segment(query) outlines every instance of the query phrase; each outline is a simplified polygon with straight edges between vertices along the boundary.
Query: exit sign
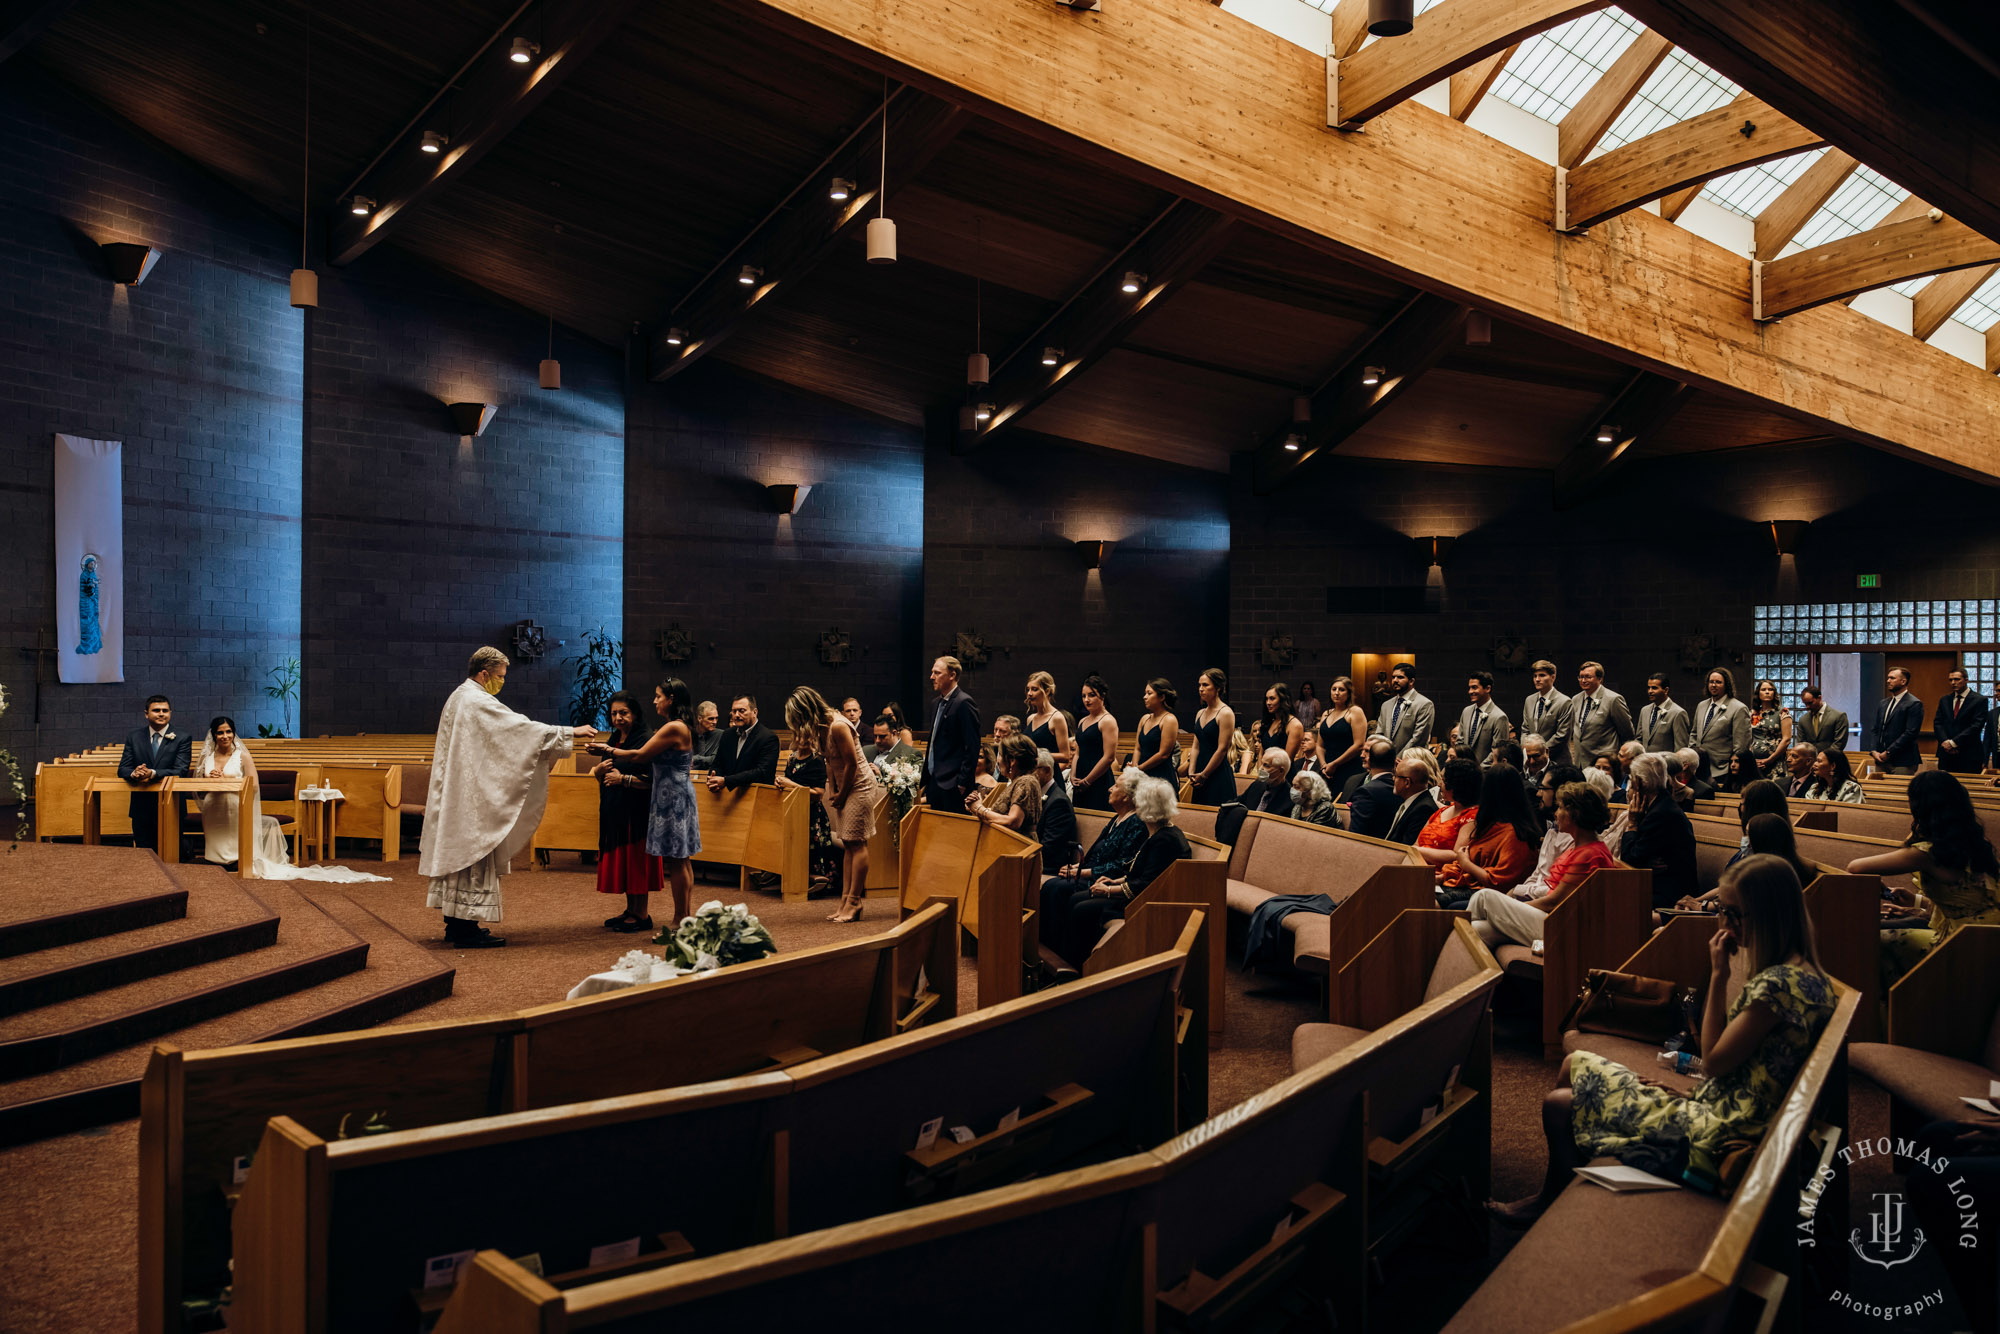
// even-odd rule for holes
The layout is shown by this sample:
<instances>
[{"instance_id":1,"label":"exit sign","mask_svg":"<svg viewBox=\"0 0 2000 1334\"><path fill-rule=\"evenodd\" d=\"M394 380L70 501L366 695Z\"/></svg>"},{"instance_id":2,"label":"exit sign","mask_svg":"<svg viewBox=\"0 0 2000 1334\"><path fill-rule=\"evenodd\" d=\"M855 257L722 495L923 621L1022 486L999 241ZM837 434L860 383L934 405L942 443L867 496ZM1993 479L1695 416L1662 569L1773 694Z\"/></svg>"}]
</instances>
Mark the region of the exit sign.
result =
<instances>
[{"instance_id":1,"label":"exit sign","mask_svg":"<svg viewBox=\"0 0 2000 1334\"><path fill-rule=\"evenodd\" d=\"M1859 574L1857 578L1857 589L1879 589L1881 586L1879 574Z\"/></svg>"}]
</instances>

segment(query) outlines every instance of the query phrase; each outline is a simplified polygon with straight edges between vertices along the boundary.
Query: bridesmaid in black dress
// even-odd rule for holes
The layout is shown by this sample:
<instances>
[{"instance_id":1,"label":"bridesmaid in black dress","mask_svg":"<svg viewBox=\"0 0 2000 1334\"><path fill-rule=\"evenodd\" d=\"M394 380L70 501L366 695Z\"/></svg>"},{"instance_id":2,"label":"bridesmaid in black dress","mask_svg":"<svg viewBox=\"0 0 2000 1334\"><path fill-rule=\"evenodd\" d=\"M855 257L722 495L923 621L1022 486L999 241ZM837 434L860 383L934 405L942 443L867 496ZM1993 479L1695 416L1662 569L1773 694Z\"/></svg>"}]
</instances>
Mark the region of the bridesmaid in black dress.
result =
<instances>
[{"instance_id":1,"label":"bridesmaid in black dress","mask_svg":"<svg viewBox=\"0 0 2000 1334\"><path fill-rule=\"evenodd\" d=\"M1220 668L1204 670L1198 679L1198 693L1202 707L1197 715L1196 744L1190 770L1192 802L1218 806L1238 799L1229 759L1230 746L1236 729L1235 715L1226 701L1227 677Z\"/></svg>"},{"instance_id":2,"label":"bridesmaid in black dress","mask_svg":"<svg viewBox=\"0 0 2000 1334\"><path fill-rule=\"evenodd\" d=\"M1365 770L1362 752L1367 736L1366 716L1355 701L1351 678L1340 675L1329 686L1328 699L1319 721L1316 737L1319 758L1327 784L1337 800L1348 778Z\"/></svg>"},{"instance_id":3,"label":"bridesmaid in black dress","mask_svg":"<svg viewBox=\"0 0 2000 1334\"><path fill-rule=\"evenodd\" d=\"M1275 684L1265 692L1263 714L1254 730L1253 739L1255 743L1245 759L1243 773L1255 775L1260 770L1263 753L1272 748L1283 750L1295 762L1306 741L1304 726L1293 713L1293 699L1289 686L1281 682Z\"/></svg>"},{"instance_id":4,"label":"bridesmaid in black dress","mask_svg":"<svg viewBox=\"0 0 2000 1334\"><path fill-rule=\"evenodd\" d=\"M1058 775L1068 769L1073 761L1068 725L1064 715L1054 704L1056 688L1052 675L1045 671L1038 671L1028 678L1026 690L1028 736L1040 749L1048 751L1056 760Z\"/></svg>"},{"instance_id":5,"label":"bridesmaid in black dress","mask_svg":"<svg viewBox=\"0 0 2000 1334\"><path fill-rule=\"evenodd\" d=\"M1172 711L1178 694L1165 678L1155 678L1147 683L1143 696L1143 704L1146 712L1137 729L1133 761L1146 775L1173 783L1178 788L1179 753L1177 715Z\"/></svg>"},{"instance_id":6,"label":"bridesmaid in black dress","mask_svg":"<svg viewBox=\"0 0 2000 1334\"><path fill-rule=\"evenodd\" d=\"M1106 709L1107 682L1095 674L1084 679L1082 697L1086 713L1078 723L1072 801L1076 809L1108 810L1113 761L1119 734L1117 721Z\"/></svg>"}]
</instances>

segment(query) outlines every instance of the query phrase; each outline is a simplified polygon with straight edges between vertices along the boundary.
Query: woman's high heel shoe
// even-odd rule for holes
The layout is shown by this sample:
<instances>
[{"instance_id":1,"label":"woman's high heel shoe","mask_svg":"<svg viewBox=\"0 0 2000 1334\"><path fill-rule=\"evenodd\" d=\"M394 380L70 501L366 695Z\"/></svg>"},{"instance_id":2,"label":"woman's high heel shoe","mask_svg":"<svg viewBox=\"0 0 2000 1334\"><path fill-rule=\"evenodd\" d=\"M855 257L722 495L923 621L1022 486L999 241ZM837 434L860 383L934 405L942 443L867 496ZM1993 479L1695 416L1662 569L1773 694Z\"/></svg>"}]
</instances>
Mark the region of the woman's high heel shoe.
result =
<instances>
[{"instance_id":1,"label":"woman's high heel shoe","mask_svg":"<svg viewBox=\"0 0 2000 1334\"><path fill-rule=\"evenodd\" d=\"M839 910L827 919L831 922L844 924L861 920L865 906L865 900L858 897L850 899L844 895Z\"/></svg>"}]
</instances>

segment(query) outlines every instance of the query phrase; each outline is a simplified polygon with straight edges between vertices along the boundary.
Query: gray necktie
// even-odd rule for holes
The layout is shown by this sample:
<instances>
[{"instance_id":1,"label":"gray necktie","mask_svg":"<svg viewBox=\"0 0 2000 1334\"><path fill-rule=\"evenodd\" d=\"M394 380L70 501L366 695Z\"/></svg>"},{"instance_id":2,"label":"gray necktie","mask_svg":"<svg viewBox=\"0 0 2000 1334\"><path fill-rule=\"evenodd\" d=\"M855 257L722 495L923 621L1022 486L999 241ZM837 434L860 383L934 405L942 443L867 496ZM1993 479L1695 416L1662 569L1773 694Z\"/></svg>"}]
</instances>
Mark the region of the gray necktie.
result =
<instances>
[{"instance_id":1,"label":"gray necktie","mask_svg":"<svg viewBox=\"0 0 2000 1334\"><path fill-rule=\"evenodd\" d=\"M1403 706L1403 699L1399 696L1392 714L1390 733L1392 741L1399 726L1400 716Z\"/></svg>"}]
</instances>

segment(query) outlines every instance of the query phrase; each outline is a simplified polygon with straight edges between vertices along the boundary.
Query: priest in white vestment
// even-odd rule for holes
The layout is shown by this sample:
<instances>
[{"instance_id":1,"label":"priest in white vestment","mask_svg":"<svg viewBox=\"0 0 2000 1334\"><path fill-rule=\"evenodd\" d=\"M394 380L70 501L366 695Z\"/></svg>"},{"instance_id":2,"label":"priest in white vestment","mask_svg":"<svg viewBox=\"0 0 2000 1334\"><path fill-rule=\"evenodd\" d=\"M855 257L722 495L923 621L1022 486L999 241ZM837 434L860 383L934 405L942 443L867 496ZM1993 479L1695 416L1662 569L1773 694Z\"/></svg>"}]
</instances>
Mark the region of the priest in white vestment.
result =
<instances>
[{"instance_id":1,"label":"priest in white vestment","mask_svg":"<svg viewBox=\"0 0 2000 1334\"><path fill-rule=\"evenodd\" d=\"M466 948L503 946L504 940L478 924L502 919L500 877L508 872L511 859L529 844L547 801L548 776L555 761L572 752L573 740L595 738L595 728L538 724L498 702L510 660L497 648L481 647L471 656L466 680L449 695L438 725L420 847L419 873L431 878L427 906L443 910L447 942Z\"/></svg>"}]
</instances>

